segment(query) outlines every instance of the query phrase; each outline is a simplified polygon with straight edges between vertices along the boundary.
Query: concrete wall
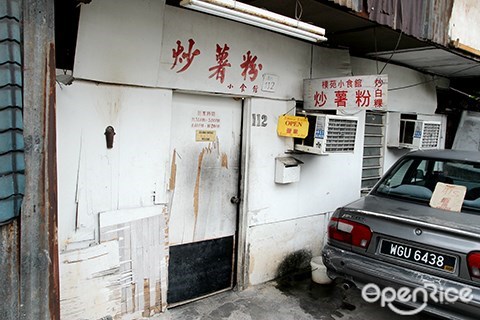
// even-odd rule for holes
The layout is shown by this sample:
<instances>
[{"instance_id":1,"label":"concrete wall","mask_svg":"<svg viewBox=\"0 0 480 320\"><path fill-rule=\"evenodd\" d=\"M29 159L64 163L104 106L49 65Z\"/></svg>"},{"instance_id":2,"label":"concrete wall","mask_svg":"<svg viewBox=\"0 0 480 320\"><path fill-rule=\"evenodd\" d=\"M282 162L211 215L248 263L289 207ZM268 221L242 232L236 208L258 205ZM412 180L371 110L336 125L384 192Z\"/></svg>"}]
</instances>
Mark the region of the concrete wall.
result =
<instances>
[{"instance_id":1,"label":"concrete wall","mask_svg":"<svg viewBox=\"0 0 480 320\"><path fill-rule=\"evenodd\" d=\"M81 7L81 11L74 66L75 77L105 82L130 84L148 86L155 86L157 81L163 34L165 0L142 0L138 1L112 0L105 0L92 2Z\"/></svg>"},{"instance_id":2,"label":"concrete wall","mask_svg":"<svg viewBox=\"0 0 480 320\"><path fill-rule=\"evenodd\" d=\"M359 123L357 131L355 153L325 155L293 154L294 157L304 162L301 166L301 176L299 182L283 185L274 183L275 163L275 156L285 156L285 152L293 148L292 138L279 137L276 132L276 125L279 116L291 109L293 103L272 101L265 99L251 99L250 113L266 115L271 120L266 127L255 127L248 123L249 133L247 140L249 147L247 158L248 164L247 173L248 243L248 275L250 284L256 284L273 279L282 271L277 269L289 255L297 251L305 250L315 256L320 254L325 233L326 213L333 211L336 207L354 200L360 196L361 173L364 118L365 112L358 113Z\"/></svg>"},{"instance_id":3,"label":"concrete wall","mask_svg":"<svg viewBox=\"0 0 480 320\"><path fill-rule=\"evenodd\" d=\"M477 19L480 14L480 8L478 5L478 1L474 0L454 0L451 17L449 24L449 37L451 41L456 41L460 44L471 48L470 50L478 55L478 51L480 50L480 24Z\"/></svg>"},{"instance_id":4,"label":"concrete wall","mask_svg":"<svg viewBox=\"0 0 480 320\"><path fill-rule=\"evenodd\" d=\"M433 77L404 67L388 64L385 68L383 74L387 74L389 82L388 101L388 111L414 114L418 114L418 120L430 120L441 121L443 130L441 134L440 145L442 148L445 144L446 116L434 113L437 107L436 84ZM356 75L362 75L375 74L377 69L376 61L353 57L351 59L352 73ZM384 172L401 156L410 151L410 149L403 149L389 148L385 147L384 152ZM380 68L383 68L385 62L378 62ZM388 136L388 122L386 133Z\"/></svg>"}]
</instances>

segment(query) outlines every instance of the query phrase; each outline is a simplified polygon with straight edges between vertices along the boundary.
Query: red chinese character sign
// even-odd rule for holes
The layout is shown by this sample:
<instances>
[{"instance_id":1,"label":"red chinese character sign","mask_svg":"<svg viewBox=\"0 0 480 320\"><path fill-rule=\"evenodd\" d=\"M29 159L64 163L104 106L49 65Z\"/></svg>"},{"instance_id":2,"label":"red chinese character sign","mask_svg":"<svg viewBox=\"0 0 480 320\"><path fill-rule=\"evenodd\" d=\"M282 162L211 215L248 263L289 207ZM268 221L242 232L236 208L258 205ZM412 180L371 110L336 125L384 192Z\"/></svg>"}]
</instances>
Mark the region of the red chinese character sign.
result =
<instances>
[{"instance_id":1,"label":"red chinese character sign","mask_svg":"<svg viewBox=\"0 0 480 320\"><path fill-rule=\"evenodd\" d=\"M179 64L179 69L175 72L180 73L186 71L190 66L194 60L195 56L200 55L200 50L196 49L192 49L196 42L192 39L188 39L188 47L187 51L180 40L176 41L176 48L173 48L172 51L173 65L172 63L171 69L175 69Z\"/></svg>"},{"instance_id":2,"label":"red chinese character sign","mask_svg":"<svg viewBox=\"0 0 480 320\"><path fill-rule=\"evenodd\" d=\"M190 38L186 40L177 39L171 50L170 71L184 75L202 76L208 70L208 78L206 81L216 86L215 91L223 91L238 92L248 94L258 94L259 90L267 92L275 92L277 76L266 74L262 74L263 64L257 54L251 50L240 51L238 50L231 52L230 44L226 43L216 43L215 46L207 46L203 42L197 43L196 39ZM214 58L216 62L205 67L205 63L210 63L213 59ZM241 58L241 62L237 62Z\"/></svg>"},{"instance_id":3,"label":"red chinese character sign","mask_svg":"<svg viewBox=\"0 0 480 320\"><path fill-rule=\"evenodd\" d=\"M349 110L353 109L358 110L362 109L369 110L387 110L388 84L388 75L369 75L367 76L359 76L343 77L323 79L304 79L304 109L309 110L336 110L338 109Z\"/></svg>"}]
</instances>

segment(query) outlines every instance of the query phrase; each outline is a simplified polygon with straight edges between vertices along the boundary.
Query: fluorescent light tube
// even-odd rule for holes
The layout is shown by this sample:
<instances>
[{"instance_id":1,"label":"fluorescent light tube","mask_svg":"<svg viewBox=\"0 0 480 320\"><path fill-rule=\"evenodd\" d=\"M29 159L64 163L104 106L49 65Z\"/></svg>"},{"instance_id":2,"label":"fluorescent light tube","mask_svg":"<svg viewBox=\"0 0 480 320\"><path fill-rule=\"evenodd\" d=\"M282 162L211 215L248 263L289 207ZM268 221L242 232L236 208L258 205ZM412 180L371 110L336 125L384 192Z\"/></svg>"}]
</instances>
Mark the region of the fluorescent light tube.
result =
<instances>
[{"instance_id":1,"label":"fluorescent light tube","mask_svg":"<svg viewBox=\"0 0 480 320\"><path fill-rule=\"evenodd\" d=\"M180 2L182 6L200 11L225 18L252 25L269 30L314 42L326 41L324 34L325 30L321 28L261 9L234 1L216 0L184 0Z\"/></svg>"}]
</instances>

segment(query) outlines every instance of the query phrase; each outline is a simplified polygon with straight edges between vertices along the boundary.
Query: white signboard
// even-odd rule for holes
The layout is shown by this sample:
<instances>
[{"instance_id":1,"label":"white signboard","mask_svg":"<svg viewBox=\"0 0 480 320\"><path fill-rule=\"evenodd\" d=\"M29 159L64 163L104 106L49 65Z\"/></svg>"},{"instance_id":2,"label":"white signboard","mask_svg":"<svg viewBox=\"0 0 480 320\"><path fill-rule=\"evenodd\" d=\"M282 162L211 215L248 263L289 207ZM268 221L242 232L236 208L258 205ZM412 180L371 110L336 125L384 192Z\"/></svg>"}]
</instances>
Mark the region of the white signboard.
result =
<instances>
[{"instance_id":1,"label":"white signboard","mask_svg":"<svg viewBox=\"0 0 480 320\"><path fill-rule=\"evenodd\" d=\"M273 97L284 99L301 99L302 91L302 80L309 75L309 65L304 61L310 61L310 44L250 26L232 21L181 8L166 6L165 11L165 20L157 87L176 88L185 89L189 91L204 91L246 96ZM267 43L269 45L259 46L258 43Z\"/></svg>"},{"instance_id":2,"label":"white signboard","mask_svg":"<svg viewBox=\"0 0 480 320\"><path fill-rule=\"evenodd\" d=\"M355 76L319 79L304 79L304 109L311 110L328 110L347 109L386 110L387 106L388 79L387 75L371 75L367 76Z\"/></svg>"}]
</instances>

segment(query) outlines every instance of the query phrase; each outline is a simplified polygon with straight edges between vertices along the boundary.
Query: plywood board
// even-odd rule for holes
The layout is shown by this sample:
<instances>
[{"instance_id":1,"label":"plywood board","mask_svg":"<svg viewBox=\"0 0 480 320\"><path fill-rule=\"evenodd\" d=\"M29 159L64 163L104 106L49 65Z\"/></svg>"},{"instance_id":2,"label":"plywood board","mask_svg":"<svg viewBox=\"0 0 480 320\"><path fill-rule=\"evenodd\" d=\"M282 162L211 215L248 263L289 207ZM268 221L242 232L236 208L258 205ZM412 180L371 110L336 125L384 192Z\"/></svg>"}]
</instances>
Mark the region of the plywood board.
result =
<instances>
[{"instance_id":1,"label":"plywood board","mask_svg":"<svg viewBox=\"0 0 480 320\"><path fill-rule=\"evenodd\" d=\"M120 284L122 288L121 297L121 309L126 318L147 317L166 310L168 243L166 208L161 205L156 208L149 207L100 213L100 242L116 239L119 243L120 269L121 275ZM115 224L115 214L118 214L117 224Z\"/></svg>"},{"instance_id":2,"label":"plywood board","mask_svg":"<svg viewBox=\"0 0 480 320\"><path fill-rule=\"evenodd\" d=\"M121 313L120 259L119 254L119 242L115 240L102 243L88 248L67 252L60 254L60 276L61 290L60 294L61 314L61 319L69 320L84 319L96 319L109 316L115 317Z\"/></svg>"}]
</instances>

